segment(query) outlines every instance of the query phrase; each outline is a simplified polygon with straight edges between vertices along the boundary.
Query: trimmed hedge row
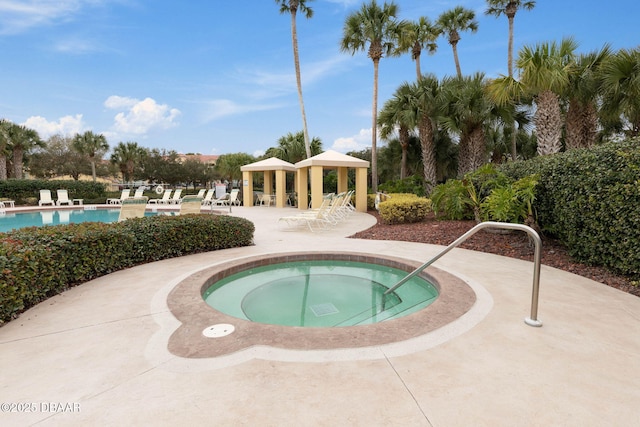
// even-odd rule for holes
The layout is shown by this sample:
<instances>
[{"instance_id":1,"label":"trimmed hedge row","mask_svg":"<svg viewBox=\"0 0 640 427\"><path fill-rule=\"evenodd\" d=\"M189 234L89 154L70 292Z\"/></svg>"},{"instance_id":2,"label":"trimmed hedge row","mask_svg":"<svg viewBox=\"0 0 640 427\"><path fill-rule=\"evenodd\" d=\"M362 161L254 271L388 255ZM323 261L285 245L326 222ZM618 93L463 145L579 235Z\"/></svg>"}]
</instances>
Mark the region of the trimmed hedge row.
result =
<instances>
[{"instance_id":1,"label":"trimmed hedge row","mask_svg":"<svg viewBox=\"0 0 640 427\"><path fill-rule=\"evenodd\" d=\"M196 253L252 245L255 227L253 223L242 218L219 215L184 215L180 216L159 216L131 219L123 222L109 224L92 222L54 226L32 227L0 234L0 325L16 317L19 313L68 288L109 273L143 263Z\"/></svg>"},{"instance_id":2,"label":"trimmed hedge row","mask_svg":"<svg viewBox=\"0 0 640 427\"><path fill-rule=\"evenodd\" d=\"M539 177L535 207L539 223L544 230L559 238L575 258L586 263L605 266L620 273L636 277L640 275L640 139L635 139L623 142L607 144L589 149L574 150L551 156L539 157L528 161L505 164L500 169L516 178L536 173Z\"/></svg>"},{"instance_id":3,"label":"trimmed hedge row","mask_svg":"<svg viewBox=\"0 0 640 427\"><path fill-rule=\"evenodd\" d=\"M19 205L37 204L39 197L39 190L43 189L47 189L51 190L54 201L56 198L56 190L61 189L68 189L69 199L84 199L85 203L89 203L93 200L101 200L102 204L106 196L106 192L105 185L101 183L96 183L89 181L61 180L46 180L10 179L8 180L0 180L0 198L13 200Z\"/></svg>"},{"instance_id":4,"label":"trimmed hedge row","mask_svg":"<svg viewBox=\"0 0 640 427\"><path fill-rule=\"evenodd\" d=\"M379 205L379 210L380 216L384 223L389 224L395 224L419 222L425 219L427 215L431 210L431 201L423 197L419 197L414 194L400 193L389 194L390 197L383 201Z\"/></svg>"}]
</instances>

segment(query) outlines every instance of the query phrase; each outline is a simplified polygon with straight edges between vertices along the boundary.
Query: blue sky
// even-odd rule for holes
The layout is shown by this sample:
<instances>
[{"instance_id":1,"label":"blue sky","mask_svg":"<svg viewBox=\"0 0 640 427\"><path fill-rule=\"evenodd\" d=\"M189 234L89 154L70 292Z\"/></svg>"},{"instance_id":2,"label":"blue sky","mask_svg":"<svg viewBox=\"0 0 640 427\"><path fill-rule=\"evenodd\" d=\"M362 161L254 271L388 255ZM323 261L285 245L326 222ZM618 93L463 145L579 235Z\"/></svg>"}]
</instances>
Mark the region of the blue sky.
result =
<instances>
[{"instance_id":1,"label":"blue sky","mask_svg":"<svg viewBox=\"0 0 640 427\"><path fill-rule=\"evenodd\" d=\"M112 147L119 142L134 141L143 147L172 149L182 153L220 154L240 152L259 155L285 134L302 130L294 73L289 15L281 15L274 0L233 1L205 0L0 0L0 79L0 116L37 130L44 139L55 133L71 136L89 130L104 134ZM323 148L345 152L370 147L373 67L365 52L340 53L339 45L346 16L361 7L362 0L316 0L308 3L315 10L313 19L297 18L304 99L310 136L322 139ZM595 51L608 41L614 49L637 47L640 43L637 28L640 5L636 0L588 1L539 1L533 11L520 11L515 21L515 49L525 45L572 36L579 42L579 52ZM483 15L487 4L482 0L439 1L397 0L401 18L415 20L424 15L434 21L444 11L460 5L475 11L479 26L478 33L463 33L458 48L463 74L483 71L490 77L506 74L507 19ZM415 79L415 66L409 56L383 59L380 66L379 103L380 107L402 82ZM451 49L445 38L439 38L436 55L422 54L421 69L441 77L456 74Z\"/></svg>"}]
</instances>

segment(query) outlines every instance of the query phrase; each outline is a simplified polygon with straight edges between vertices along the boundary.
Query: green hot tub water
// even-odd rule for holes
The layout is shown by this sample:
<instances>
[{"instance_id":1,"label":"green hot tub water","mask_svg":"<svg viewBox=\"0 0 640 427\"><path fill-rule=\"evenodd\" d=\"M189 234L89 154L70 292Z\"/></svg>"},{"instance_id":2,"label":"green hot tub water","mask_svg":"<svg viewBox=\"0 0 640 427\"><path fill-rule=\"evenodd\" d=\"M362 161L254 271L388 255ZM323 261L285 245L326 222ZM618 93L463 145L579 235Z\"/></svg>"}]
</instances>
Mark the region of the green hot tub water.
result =
<instances>
[{"instance_id":1,"label":"green hot tub water","mask_svg":"<svg viewBox=\"0 0 640 427\"><path fill-rule=\"evenodd\" d=\"M216 282L206 290L203 296L207 304L219 311L235 317L261 323L290 326L323 327L362 325L379 322L411 314L431 304L438 296L436 288L424 279L417 277L402 285L383 302L383 293L408 274L404 271L371 263L329 260L325 261L309 261L274 264L243 271Z\"/></svg>"}]
</instances>

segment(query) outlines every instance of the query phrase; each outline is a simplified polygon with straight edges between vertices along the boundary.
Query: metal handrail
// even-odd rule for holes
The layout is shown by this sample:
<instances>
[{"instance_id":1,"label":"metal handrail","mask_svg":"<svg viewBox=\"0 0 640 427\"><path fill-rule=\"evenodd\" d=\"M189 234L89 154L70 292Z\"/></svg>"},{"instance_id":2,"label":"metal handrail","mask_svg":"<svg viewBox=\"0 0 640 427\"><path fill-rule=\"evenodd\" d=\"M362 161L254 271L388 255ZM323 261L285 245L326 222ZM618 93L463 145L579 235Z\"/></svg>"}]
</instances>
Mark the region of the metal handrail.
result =
<instances>
[{"instance_id":1,"label":"metal handrail","mask_svg":"<svg viewBox=\"0 0 640 427\"><path fill-rule=\"evenodd\" d=\"M487 221L478 224L454 241L434 257L410 273L390 288L383 294L383 298L388 294L393 292L400 286L421 272L454 248L482 229L489 228L508 229L524 231L534 240L535 246L531 309L530 317L525 318L525 323L530 326L538 327L542 326L542 322L537 319L539 288L539 283L541 263L541 248L542 242L537 232L530 227L521 224L517 224Z\"/></svg>"}]
</instances>

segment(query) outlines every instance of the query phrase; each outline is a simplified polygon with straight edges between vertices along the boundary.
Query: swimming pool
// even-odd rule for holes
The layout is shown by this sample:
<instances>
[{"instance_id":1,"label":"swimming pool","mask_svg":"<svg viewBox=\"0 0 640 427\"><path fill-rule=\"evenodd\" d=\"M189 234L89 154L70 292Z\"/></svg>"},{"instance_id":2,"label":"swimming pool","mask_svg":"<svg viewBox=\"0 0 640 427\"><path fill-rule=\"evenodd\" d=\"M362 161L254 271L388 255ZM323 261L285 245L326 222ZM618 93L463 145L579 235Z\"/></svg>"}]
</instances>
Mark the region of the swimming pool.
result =
<instances>
[{"instance_id":1,"label":"swimming pool","mask_svg":"<svg viewBox=\"0 0 640 427\"><path fill-rule=\"evenodd\" d=\"M109 223L118 221L120 209L97 209L87 206L90 209L67 209L43 210L30 212L6 213L0 215L0 232L5 232L21 228L32 226L58 225L63 224L87 222L102 222ZM150 216L159 214L152 212L148 212L144 215ZM163 212L163 214L173 214L170 212Z\"/></svg>"}]
</instances>

